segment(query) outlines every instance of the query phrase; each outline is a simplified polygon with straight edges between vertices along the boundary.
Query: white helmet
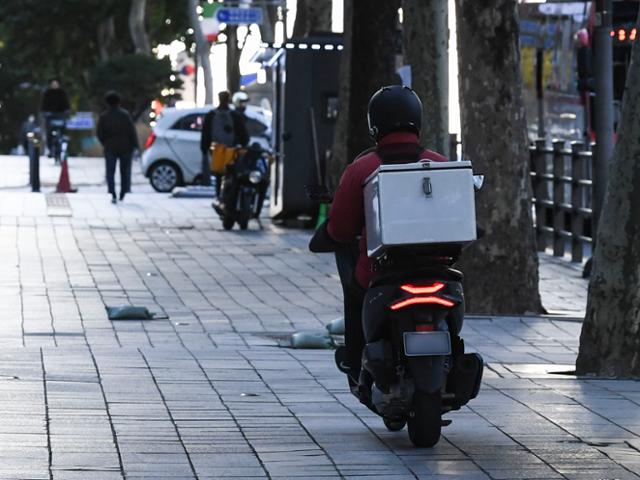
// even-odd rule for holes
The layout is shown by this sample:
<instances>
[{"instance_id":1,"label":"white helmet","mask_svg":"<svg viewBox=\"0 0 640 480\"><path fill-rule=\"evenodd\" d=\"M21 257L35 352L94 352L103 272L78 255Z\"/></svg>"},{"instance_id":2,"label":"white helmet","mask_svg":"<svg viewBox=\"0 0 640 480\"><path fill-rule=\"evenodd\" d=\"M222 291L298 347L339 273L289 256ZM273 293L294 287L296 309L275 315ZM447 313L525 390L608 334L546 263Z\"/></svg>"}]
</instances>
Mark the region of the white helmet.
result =
<instances>
[{"instance_id":1,"label":"white helmet","mask_svg":"<svg viewBox=\"0 0 640 480\"><path fill-rule=\"evenodd\" d=\"M242 91L237 91L239 92L234 93L232 97L232 102L236 108L237 107L240 106L241 103L249 101L249 97L247 93Z\"/></svg>"}]
</instances>

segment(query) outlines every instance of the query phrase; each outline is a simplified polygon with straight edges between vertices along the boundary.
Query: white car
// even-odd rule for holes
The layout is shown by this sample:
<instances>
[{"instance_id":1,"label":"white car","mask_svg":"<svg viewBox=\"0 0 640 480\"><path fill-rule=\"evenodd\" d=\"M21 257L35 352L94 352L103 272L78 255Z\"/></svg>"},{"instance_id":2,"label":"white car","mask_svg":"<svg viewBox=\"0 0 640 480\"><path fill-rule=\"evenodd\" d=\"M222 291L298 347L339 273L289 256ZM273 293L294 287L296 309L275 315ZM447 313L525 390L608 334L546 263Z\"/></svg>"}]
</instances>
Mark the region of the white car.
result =
<instances>
[{"instance_id":1,"label":"white car","mask_svg":"<svg viewBox=\"0 0 640 480\"><path fill-rule=\"evenodd\" d=\"M147 140L142 157L141 165L143 173L149 179L152 186L157 192L170 192L174 187L199 182L201 173L202 155L200 149L200 141L202 125L204 117L213 107L203 107L186 109L165 108ZM271 112L255 106L249 105L245 111L247 119L247 127L250 137L250 144L257 142L266 150L271 150Z\"/></svg>"}]
</instances>

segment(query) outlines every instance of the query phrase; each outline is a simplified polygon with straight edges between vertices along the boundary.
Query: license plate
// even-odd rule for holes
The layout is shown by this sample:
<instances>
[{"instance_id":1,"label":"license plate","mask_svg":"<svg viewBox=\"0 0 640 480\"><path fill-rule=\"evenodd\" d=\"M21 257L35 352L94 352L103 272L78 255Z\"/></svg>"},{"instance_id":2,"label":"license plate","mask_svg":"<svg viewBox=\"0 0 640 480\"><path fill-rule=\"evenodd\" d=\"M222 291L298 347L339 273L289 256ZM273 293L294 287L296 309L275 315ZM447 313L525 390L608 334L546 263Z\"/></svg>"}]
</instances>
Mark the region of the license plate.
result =
<instances>
[{"instance_id":1,"label":"license plate","mask_svg":"<svg viewBox=\"0 0 640 480\"><path fill-rule=\"evenodd\" d=\"M410 356L434 356L449 355L451 352L450 332L442 331L437 331L433 332L404 332L404 343L405 355Z\"/></svg>"}]
</instances>

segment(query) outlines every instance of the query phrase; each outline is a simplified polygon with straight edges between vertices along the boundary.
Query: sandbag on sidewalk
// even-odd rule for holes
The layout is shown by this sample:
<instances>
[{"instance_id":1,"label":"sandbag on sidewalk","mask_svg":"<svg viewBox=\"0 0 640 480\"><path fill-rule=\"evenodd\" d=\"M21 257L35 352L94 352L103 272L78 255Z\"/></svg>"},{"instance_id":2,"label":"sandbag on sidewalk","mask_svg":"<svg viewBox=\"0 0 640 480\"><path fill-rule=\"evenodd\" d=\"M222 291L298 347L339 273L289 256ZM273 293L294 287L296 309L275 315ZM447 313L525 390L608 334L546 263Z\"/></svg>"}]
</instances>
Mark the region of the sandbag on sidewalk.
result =
<instances>
[{"instance_id":1,"label":"sandbag on sidewalk","mask_svg":"<svg viewBox=\"0 0 640 480\"><path fill-rule=\"evenodd\" d=\"M345 322L343 316L335 319L326 325L327 331L332 335L345 335Z\"/></svg>"},{"instance_id":2,"label":"sandbag on sidewalk","mask_svg":"<svg viewBox=\"0 0 640 480\"><path fill-rule=\"evenodd\" d=\"M297 332L291 335L291 347L295 349L331 349L335 347L335 344L331 336L329 336L327 332L319 331L321 332L310 331L305 332Z\"/></svg>"},{"instance_id":3,"label":"sandbag on sidewalk","mask_svg":"<svg viewBox=\"0 0 640 480\"><path fill-rule=\"evenodd\" d=\"M169 318L167 317L158 317L156 313L150 312L147 307L137 306L105 306L109 320L149 320L163 318Z\"/></svg>"}]
</instances>

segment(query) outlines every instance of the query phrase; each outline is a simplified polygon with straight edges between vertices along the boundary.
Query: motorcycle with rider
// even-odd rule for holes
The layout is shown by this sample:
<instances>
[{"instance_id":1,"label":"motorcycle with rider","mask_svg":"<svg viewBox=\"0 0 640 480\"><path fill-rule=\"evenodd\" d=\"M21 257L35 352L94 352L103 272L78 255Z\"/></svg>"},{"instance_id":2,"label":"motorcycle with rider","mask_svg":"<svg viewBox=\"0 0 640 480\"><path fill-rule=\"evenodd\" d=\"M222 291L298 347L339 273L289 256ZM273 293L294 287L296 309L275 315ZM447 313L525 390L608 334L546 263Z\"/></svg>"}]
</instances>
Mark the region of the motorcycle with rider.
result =
<instances>
[{"instance_id":1,"label":"motorcycle with rider","mask_svg":"<svg viewBox=\"0 0 640 480\"><path fill-rule=\"evenodd\" d=\"M346 374L351 392L365 405L381 417L389 430L396 431L408 426L409 437L416 447L431 447L439 441L442 426L450 424L441 415L458 409L477 396L482 378L483 360L477 353L466 353L461 333L464 315L464 300L461 272L453 268L464 246L476 239L474 191L481 186L481 177L473 175L470 162L450 162L442 155L423 148L418 141L422 120L422 104L413 90L405 86L395 85L382 88L371 97L368 107L368 130L376 145L358 156L346 169L334 196L318 187L308 189L309 197L326 202L332 200L327 221L318 227L308 247L314 252L334 252L344 294L345 346L337 348L335 355L338 369Z\"/></svg>"},{"instance_id":2,"label":"motorcycle with rider","mask_svg":"<svg viewBox=\"0 0 640 480\"><path fill-rule=\"evenodd\" d=\"M212 205L220 217L224 230L231 230L236 222L241 230L247 230L250 219L255 219L260 223L259 219L269 184L270 157L268 152L264 151L258 143L254 143L246 149L242 148L233 149L233 161L229 161L224 167L224 173L221 178L221 186L219 196L215 198Z\"/></svg>"}]
</instances>

